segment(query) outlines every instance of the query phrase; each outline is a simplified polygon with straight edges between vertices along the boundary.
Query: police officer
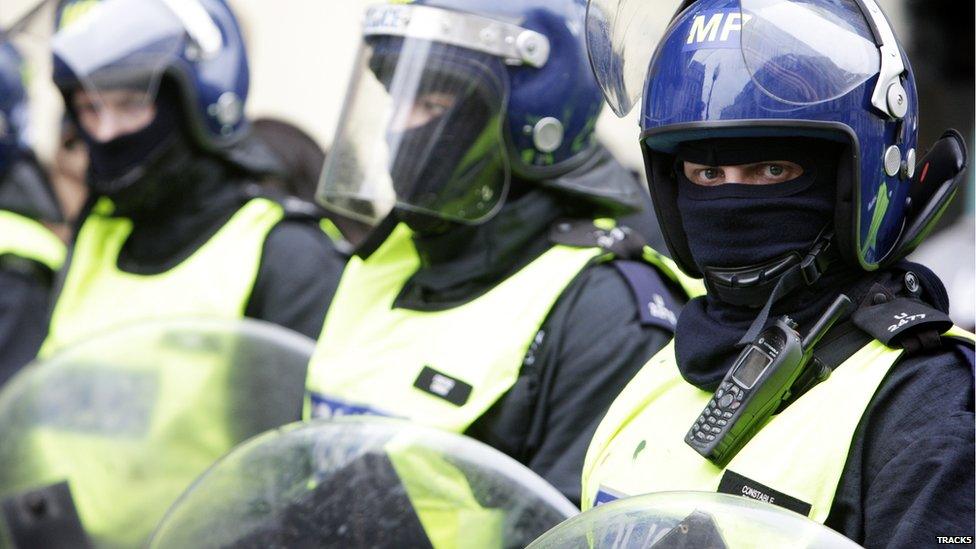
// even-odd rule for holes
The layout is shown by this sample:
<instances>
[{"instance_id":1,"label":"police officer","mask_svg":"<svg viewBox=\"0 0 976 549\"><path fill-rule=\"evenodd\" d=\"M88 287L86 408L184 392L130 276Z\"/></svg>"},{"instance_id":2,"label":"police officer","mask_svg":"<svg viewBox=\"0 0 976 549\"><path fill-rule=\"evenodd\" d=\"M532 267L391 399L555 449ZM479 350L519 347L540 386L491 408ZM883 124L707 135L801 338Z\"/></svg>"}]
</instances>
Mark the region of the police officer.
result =
<instances>
[{"instance_id":1,"label":"police officer","mask_svg":"<svg viewBox=\"0 0 976 549\"><path fill-rule=\"evenodd\" d=\"M709 294L691 301L678 319L674 342L646 365L611 406L588 451L583 479L584 508L627 495L678 490L718 491L755 498L796 510L868 547L916 547L936 544L939 536L971 536L974 530L972 335L951 327L943 284L924 266L901 261L924 237L954 193L966 160L960 135L950 131L917 162L918 107L912 70L875 0L843 2L685 1L661 40L648 70L642 110L642 140L651 192L672 255L685 273L704 278ZM840 318L811 349L811 362L775 355L782 347L760 330L779 324L808 337L841 293L852 299L853 313ZM599 55L626 41L626 24L594 24L614 13L614 2L591 3L591 45ZM772 397L771 417L760 416L757 431L741 435L753 394ZM633 98L628 81L607 64L595 63L601 81L621 83L618 98ZM780 389L767 384L773 363L801 376ZM743 447L728 446L733 432L745 437Z\"/></svg>"},{"instance_id":2,"label":"police officer","mask_svg":"<svg viewBox=\"0 0 976 549\"><path fill-rule=\"evenodd\" d=\"M303 203L263 196L253 183L276 170L271 154L249 137L249 124L243 112L249 84L248 62L238 23L224 0L192 0L188 2L113 0L64 2L58 13L59 30L53 40L55 81L90 153L88 184L92 193L73 247L65 279L53 311L50 334L42 350L45 354L106 329L138 320L175 316L249 317L274 322L312 337L317 336L344 262Z\"/></svg>"},{"instance_id":3,"label":"police officer","mask_svg":"<svg viewBox=\"0 0 976 549\"><path fill-rule=\"evenodd\" d=\"M25 142L28 101L22 77L24 73L22 56L11 43L0 40L0 386L22 366L34 357L45 335L51 287L56 272L60 269L65 253L64 245L43 222L59 222L61 211L48 179Z\"/></svg>"},{"instance_id":4,"label":"police officer","mask_svg":"<svg viewBox=\"0 0 976 549\"><path fill-rule=\"evenodd\" d=\"M344 275L309 371L310 416L374 413L402 417L474 437L518 459L578 502L578 476L586 443L609 400L642 362L668 341L684 292L669 261L643 246L638 234L614 223L612 217L638 209L642 192L628 173L596 141L593 129L603 103L589 69L580 28L584 5L575 1L483 1L440 0L375 6L367 12L359 68L353 78L339 130L324 171L321 193L328 206L365 213L389 200L394 210L359 250Z\"/></svg>"}]
</instances>

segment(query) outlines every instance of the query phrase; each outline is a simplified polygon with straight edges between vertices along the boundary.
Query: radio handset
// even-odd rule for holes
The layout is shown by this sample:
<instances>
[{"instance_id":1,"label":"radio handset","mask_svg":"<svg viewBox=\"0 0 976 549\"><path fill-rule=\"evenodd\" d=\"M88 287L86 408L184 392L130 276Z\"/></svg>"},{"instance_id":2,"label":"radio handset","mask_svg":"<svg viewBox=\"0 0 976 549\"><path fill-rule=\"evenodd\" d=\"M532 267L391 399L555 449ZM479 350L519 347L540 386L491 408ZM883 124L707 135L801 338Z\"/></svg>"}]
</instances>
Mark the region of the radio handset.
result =
<instances>
[{"instance_id":1,"label":"radio handset","mask_svg":"<svg viewBox=\"0 0 976 549\"><path fill-rule=\"evenodd\" d=\"M836 322L848 314L852 301L842 293L831 305L801 342L796 323L788 317L781 317L759 334L754 342L748 344L736 360L712 397L685 437L685 442L700 454L719 466L727 464L790 396L795 382L808 367L819 367L810 364L813 348Z\"/></svg>"}]
</instances>

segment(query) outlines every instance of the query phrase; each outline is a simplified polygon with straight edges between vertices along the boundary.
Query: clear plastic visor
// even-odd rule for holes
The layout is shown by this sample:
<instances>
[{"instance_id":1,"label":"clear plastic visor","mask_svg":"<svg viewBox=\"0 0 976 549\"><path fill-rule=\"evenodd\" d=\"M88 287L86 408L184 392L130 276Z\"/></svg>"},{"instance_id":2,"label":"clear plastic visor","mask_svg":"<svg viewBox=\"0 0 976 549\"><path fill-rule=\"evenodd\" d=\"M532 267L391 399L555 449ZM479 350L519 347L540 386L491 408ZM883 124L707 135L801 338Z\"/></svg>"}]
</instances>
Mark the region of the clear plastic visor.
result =
<instances>
[{"instance_id":1,"label":"clear plastic visor","mask_svg":"<svg viewBox=\"0 0 976 549\"><path fill-rule=\"evenodd\" d=\"M509 166L502 135L507 88L500 60L484 53L415 37L373 36L364 41L346 99L344 112L319 185L318 196L325 206L368 222L377 222L393 207L464 223L476 223L491 216L503 202L509 183Z\"/></svg>"},{"instance_id":2,"label":"clear plastic visor","mask_svg":"<svg viewBox=\"0 0 976 549\"><path fill-rule=\"evenodd\" d=\"M620 117L626 116L639 101L651 59L674 13L681 4L680 0L590 0L587 7L586 24L586 35L588 52L592 69L612 110Z\"/></svg>"},{"instance_id":3,"label":"clear plastic visor","mask_svg":"<svg viewBox=\"0 0 976 549\"><path fill-rule=\"evenodd\" d=\"M57 84L72 91L67 98L84 129L95 138L104 141L139 130L149 124L155 117L155 100L163 74L180 55L201 58L218 49L222 39L218 28L202 6L195 0L105 0L84 11L72 11L70 6L62 13L52 43L55 62L54 77Z\"/></svg>"},{"instance_id":4,"label":"clear plastic visor","mask_svg":"<svg viewBox=\"0 0 976 549\"><path fill-rule=\"evenodd\" d=\"M855 0L840 0L828 2L769 0L741 0L742 27L741 44L744 60L754 82L769 95L787 103L805 105L828 101L844 95L877 74L880 68L880 55L869 23Z\"/></svg>"}]
</instances>

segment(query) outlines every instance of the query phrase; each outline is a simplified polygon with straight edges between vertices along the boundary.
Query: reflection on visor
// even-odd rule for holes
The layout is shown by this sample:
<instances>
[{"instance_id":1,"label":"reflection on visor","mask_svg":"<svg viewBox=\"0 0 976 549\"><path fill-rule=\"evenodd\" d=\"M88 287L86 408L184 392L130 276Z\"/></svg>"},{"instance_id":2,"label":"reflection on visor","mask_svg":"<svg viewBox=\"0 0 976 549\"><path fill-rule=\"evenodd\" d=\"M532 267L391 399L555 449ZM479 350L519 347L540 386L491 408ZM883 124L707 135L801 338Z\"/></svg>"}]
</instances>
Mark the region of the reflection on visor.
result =
<instances>
[{"instance_id":1,"label":"reflection on visor","mask_svg":"<svg viewBox=\"0 0 976 549\"><path fill-rule=\"evenodd\" d=\"M398 208L460 222L478 222L493 214L503 200L509 179L502 134L506 72L499 60L488 54L414 38L369 37L361 55L360 68L354 77L338 134L320 183L319 197L332 207L361 218L367 204L395 203Z\"/></svg>"},{"instance_id":2,"label":"reflection on visor","mask_svg":"<svg viewBox=\"0 0 976 549\"><path fill-rule=\"evenodd\" d=\"M745 63L755 82L769 95L791 104L813 104L837 98L856 88L878 72L880 65L880 56L868 23L855 0L844 0L818 4L777 0L741 0L742 19L749 22L742 28L742 49Z\"/></svg>"},{"instance_id":3,"label":"reflection on visor","mask_svg":"<svg viewBox=\"0 0 976 549\"><path fill-rule=\"evenodd\" d=\"M626 116L633 108L642 92L646 74L653 54L667 26L671 16L680 4L679 0L590 0L587 9L586 27L587 45L591 66L610 106L619 117Z\"/></svg>"},{"instance_id":4,"label":"reflection on visor","mask_svg":"<svg viewBox=\"0 0 976 549\"><path fill-rule=\"evenodd\" d=\"M149 106L154 103L163 73L177 59L186 43L187 31L183 20L169 5L196 4L185 0L106 0L79 13L65 13L62 27L53 38L52 45L55 60L54 77L59 86L68 89L77 88L85 92L74 105L80 118L88 114L87 131L93 134L115 134L120 127L146 125L132 120L126 114L135 112L136 118L147 114Z\"/></svg>"}]
</instances>

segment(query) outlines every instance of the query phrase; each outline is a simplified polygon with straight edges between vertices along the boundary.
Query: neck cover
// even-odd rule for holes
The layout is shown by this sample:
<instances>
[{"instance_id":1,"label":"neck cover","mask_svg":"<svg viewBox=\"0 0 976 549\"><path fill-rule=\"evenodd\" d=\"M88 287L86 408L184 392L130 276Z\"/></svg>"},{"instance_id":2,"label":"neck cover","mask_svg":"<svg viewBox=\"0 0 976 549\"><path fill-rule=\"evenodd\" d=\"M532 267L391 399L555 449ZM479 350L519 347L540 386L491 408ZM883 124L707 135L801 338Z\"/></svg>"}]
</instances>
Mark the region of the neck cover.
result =
<instances>
[{"instance_id":1,"label":"neck cover","mask_svg":"<svg viewBox=\"0 0 976 549\"><path fill-rule=\"evenodd\" d=\"M678 149L678 159L711 166L747 164L764 161L791 161L803 167L804 173L793 180L771 185L751 185L732 183L711 187L697 185L685 178L680 160L676 166L679 210L693 258L700 269L746 267L775 259L791 252L806 253L823 229L833 222L837 157L831 144L802 139L740 139L736 140L710 140L690 143ZM714 390L739 352L738 341L746 333L763 303L737 306L722 301L715 295L710 294L690 301L678 319L675 338L677 361L686 380L704 389ZM788 313L805 330L858 274L836 262L814 285L796 290L773 305L771 319Z\"/></svg>"},{"instance_id":2,"label":"neck cover","mask_svg":"<svg viewBox=\"0 0 976 549\"><path fill-rule=\"evenodd\" d=\"M567 210L555 194L525 184L526 193L516 200L508 199L498 214L486 222L478 226L452 224L450 230L437 234L415 235L414 242L421 260L421 266L404 288L397 300L397 306L414 310L442 310L460 305L478 297L546 251L551 245L547 235L550 225L558 219L567 216Z\"/></svg>"}]
</instances>

